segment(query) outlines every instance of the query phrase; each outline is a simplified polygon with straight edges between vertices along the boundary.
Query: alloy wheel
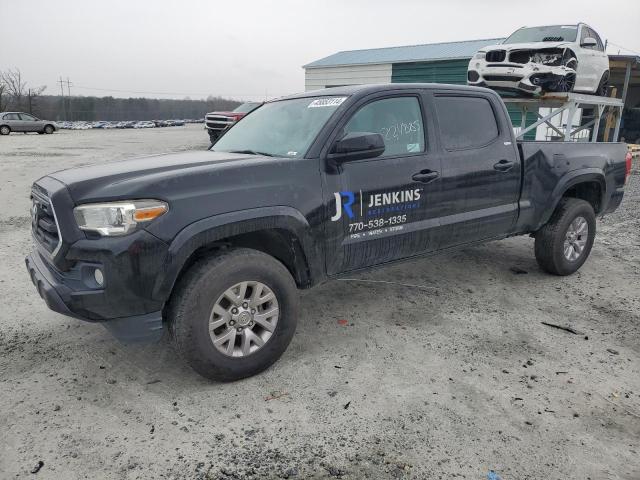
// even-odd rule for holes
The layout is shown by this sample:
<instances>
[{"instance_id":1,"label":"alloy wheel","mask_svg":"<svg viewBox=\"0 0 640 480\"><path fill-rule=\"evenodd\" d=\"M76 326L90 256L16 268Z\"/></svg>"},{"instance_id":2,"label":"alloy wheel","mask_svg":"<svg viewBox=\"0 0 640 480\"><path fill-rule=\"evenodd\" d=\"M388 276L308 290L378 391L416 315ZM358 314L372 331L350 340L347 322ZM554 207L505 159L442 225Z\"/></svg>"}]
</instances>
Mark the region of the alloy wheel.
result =
<instances>
[{"instance_id":1,"label":"alloy wheel","mask_svg":"<svg viewBox=\"0 0 640 480\"><path fill-rule=\"evenodd\" d=\"M266 285L257 281L245 281L234 285L226 290L217 300L212 310L209 321L209 331L212 342L216 349L223 354L230 357L246 357L260 349L269 341L275 330L279 317L278 301L273 291Z\"/></svg>"},{"instance_id":2,"label":"alloy wheel","mask_svg":"<svg viewBox=\"0 0 640 480\"><path fill-rule=\"evenodd\" d=\"M573 220L568 229L565 236L564 247L563 249L565 258L571 262L578 260L584 251L588 239L589 229L588 224L585 218L578 216Z\"/></svg>"}]
</instances>

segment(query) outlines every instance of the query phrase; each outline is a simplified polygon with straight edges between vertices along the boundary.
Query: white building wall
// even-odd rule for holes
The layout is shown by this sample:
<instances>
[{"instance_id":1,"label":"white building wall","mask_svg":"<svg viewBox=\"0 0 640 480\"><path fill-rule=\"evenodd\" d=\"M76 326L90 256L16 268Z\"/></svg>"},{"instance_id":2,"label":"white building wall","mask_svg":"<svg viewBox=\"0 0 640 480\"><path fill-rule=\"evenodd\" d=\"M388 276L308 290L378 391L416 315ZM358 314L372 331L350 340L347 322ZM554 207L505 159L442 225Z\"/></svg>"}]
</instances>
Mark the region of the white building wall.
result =
<instances>
[{"instance_id":1,"label":"white building wall","mask_svg":"<svg viewBox=\"0 0 640 480\"><path fill-rule=\"evenodd\" d=\"M391 83L392 71L392 64L370 64L366 65L358 65L339 67L329 67L305 68L305 91L321 89L331 86L337 86L367 84L380 83Z\"/></svg>"}]
</instances>

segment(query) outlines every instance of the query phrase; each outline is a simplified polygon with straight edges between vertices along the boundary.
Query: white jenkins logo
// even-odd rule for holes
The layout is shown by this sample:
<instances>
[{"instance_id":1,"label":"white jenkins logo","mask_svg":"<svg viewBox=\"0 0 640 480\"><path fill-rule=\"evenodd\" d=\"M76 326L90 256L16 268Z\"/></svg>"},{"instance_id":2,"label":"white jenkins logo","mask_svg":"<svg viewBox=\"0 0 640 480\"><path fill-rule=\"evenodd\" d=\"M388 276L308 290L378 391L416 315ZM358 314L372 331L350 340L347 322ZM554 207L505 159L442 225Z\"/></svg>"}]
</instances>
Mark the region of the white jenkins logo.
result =
<instances>
[{"instance_id":1,"label":"white jenkins logo","mask_svg":"<svg viewBox=\"0 0 640 480\"><path fill-rule=\"evenodd\" d=\"M421 197L421 189L415 189L411 190L405 190L393 192L370 195L368 204L365 206L369 208L401 204L419 200ZM352 207L355 202L356 193L351 191L344 191L342 192L334 192L334 196L336 205L336 213L331 217L331 221L339 221L342 217L342 211L344 210L350 220L355 217ZM360 202L360 215L363 216L363 196L362 191L359 192Z\"/></svg>"}]
</instances>

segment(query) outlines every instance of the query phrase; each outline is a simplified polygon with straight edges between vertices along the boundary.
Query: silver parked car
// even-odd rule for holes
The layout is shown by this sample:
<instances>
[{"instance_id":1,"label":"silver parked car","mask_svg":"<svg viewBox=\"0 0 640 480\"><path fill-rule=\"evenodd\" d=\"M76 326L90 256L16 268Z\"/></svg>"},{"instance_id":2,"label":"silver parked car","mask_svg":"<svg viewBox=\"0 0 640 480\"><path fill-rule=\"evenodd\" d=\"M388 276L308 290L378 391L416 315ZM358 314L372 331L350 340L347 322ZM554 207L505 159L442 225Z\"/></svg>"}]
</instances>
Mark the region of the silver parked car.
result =
<instances>
[{"instance_id":1,"label":"silver parked car","mask_svg":"<svg viewBox=\"0 0 640 480\"><path fill-rule=\"evenodd\" d=\"M58 127L55 122L47 120L41 120L29 114L21 112L5 112L0 114L0 135L7 135L12 132L32 132L51 134L56 131Z\"/></svg>"}]
</instances>

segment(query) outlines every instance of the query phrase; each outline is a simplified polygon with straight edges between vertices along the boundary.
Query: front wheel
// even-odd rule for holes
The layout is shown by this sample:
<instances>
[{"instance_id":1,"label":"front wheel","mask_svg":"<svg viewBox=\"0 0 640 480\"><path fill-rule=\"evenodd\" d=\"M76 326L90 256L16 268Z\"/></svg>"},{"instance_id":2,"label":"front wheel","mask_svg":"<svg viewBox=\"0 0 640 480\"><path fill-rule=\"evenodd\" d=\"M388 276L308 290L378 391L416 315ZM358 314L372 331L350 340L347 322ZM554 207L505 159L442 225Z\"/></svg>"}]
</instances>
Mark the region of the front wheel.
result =
<instances>
[{"instance_id":1,"label":"front wheel","mask_svg":"<svg viewBox=\"0 0 640 480\"><path fill-rule=\"evenodd\" d=\"M535 253L536 259L541 268L549 273L562 276L574 273L582 266L588 257L592 248L596 231L596 218L592 205L583 200L574 198L563 198L558 205L551 218L535 235Z\"/></svg>"},{"instance_id":2,"label":"front wheel","mask_svg":"<svg viewBox=\"0 0 640 480\"><path fill-rule=\"evenodd\" d=\"M270 366L284 353L294 334L298 315L298 297L295 282L286 267L273 257L255 250L241 248L224 251L195 265L181 279L172 298L169 313L170 329L179 351L195 371L207 378L220 381L233 381L259 373Z\"/></svg>"},{"instance_id":3,"label":"front wheel","mask_svg":"<svg viewBox=\"0 0 640 480\"><path fill-rule=\"evenodd\" d=\"M51 134L55 131L54 130L53 126L49 125L46 125L44 129L44 133L47 134Z\"/></svg>"}]
</instances>

